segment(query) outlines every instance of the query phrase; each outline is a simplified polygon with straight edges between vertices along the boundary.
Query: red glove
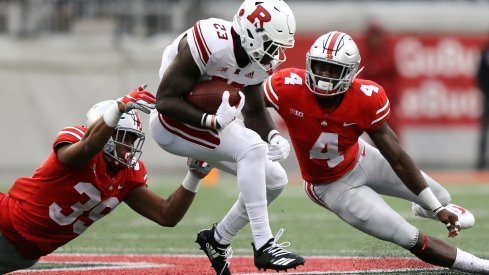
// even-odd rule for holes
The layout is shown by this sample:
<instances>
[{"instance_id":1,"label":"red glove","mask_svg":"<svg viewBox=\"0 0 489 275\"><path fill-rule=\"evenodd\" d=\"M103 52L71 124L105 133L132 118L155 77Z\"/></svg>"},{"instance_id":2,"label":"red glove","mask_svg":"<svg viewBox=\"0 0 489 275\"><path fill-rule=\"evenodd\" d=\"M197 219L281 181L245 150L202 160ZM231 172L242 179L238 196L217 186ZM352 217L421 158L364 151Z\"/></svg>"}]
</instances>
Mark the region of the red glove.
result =
<instances>
[{"instance_id":1,"label":"red glove","mask_svg":"<svg viewBox=\"0 0 489 275\"><path fill-rule=\"evenodd\" d=\"M116 100L125 106L124 112L127 112L133 109L138 109L145 113L149 114L151 109L154 109L155 107L156 100L154 95L144 89L148 86L145 84L138 87L129 94Z\"/></svg>"}]
</instances>

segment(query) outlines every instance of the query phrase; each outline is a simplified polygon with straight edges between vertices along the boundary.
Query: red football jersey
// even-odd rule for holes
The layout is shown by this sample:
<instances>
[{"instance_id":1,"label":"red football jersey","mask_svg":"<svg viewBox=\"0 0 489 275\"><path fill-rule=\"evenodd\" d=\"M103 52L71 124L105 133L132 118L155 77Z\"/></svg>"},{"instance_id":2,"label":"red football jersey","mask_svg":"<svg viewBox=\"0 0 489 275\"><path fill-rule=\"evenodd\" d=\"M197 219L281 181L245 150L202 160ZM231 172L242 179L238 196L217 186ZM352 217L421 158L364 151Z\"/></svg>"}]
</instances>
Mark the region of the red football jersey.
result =
<instances>
[{"instance_id":1,"label":"red football jersey","mask_svg":"<svg viewBox=\"0 0 489 275\"><path fill-rule=\"evenodd\" d=\"M68 127L59 132L53 146L53 151L41 166L37 169L32 177L24 177L17 179L6 196L0 193L0 232L10 240L25 257L34 258L48 254L75 238L94 222L111 212L128 194L133 189L140 186L146 186L147 179L146 170L143 163L139 161L134 167L119 170L112 175L107 173L103 152L99 153L88 163L82 167L75 168L64 165L57 159L55 149L60 143L77 143L86 132L87 128L80 126L75 127Z\"/></svg>"},{"instance_id":2,"label":"red football jersey","mask_svg":"<svg viewBox=\"0 0 489 275\"><path fill-rule=\"evenodd\" d=\"M298 159L303 179L311 183L326 183L335 181L344 175L354 167L359 151L358 139L362 133L377 129L388 119L390 113L389 102L383 88L374 82L360 79L355 79L338 108L331 110L321 108L317 102L316 97L308 88L305 82L306 78L306 71L301 69L289 68L278 71L267 79L264 84L265 96L268 105L274 107L286 123L292 143Z\"/></svg>"}]
</instances>

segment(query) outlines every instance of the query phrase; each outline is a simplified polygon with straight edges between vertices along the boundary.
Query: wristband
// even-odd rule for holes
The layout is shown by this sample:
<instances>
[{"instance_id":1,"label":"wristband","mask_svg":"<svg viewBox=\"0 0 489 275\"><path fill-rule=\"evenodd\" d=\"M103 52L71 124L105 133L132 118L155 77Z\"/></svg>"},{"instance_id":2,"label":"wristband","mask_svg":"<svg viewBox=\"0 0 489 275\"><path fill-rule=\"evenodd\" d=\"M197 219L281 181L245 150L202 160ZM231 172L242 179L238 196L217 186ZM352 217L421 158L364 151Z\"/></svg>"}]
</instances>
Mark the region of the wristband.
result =
<instances>
[{"instance_id":1,"label":"wristband","mask_svg":"<svg viewBox=\"0 0 489 275\"><path fill-rule=\"evenodd\" d=\"M270 143L272 138L276 135L280 134L279 133L276 129L271 130L268 134L268 138L267 136L268 143Z\"/></svg>"},{"instance_id":2,"label":"wristband","mask_svg":"<svg viewBox=\"0 0 489 275\"><path fill-rule=\"evenodd\" d=\"M217 116L206 113L205 112L202 116L201 121L201 125L208 128L214 129L218 129L220 128L218 123L217 122L216 117Z\"/></svg>"},{"instance_id":3,"label":"wristband","mask_svg":"<svg viewBox=\"0 0 489 275\"><path fill-rule=\"evenodd\" d=\"M443 210L446 209L444 206L441 206L439 207L435 210L433 211L435 215L436 215Z\"/></svg>"},{"instance_id":4,"label":"wristband","mask_svg":"<svg viewBox=\"0 0 489 275\"><path fill-rule=\"evenodd\" d=\"M182 183L182 186L187 190L196 194L200 186L201 180L201 179L193 175L192 174L191 172L187 172L187 174L185 178Z\"/></svg>"},{"instance_id":5,"label":"wristband","mask_svg":"<svg viewBox=\"0 0 489 275\"><path fill-rule=\"evenodd\" d=\"M116 103L115 101L114 104L108 108L106 112L102 116L104 121L106 125L113 128L117 127L119 121L123 113L120 112L117 101Z\"/></svg>"},{"instance_id":6,"label":"wristband","mask_svg":"<svg viewBox=\"0 0 489 275\"><path fill-rule=\"evenodd\" d=\"M435 196L429 187L427 187L421 191L418 195L418 198L432 210L433 212L437 213L436 211L440 212L441 211L443 206Z\"/></svg>"}]
</instances>

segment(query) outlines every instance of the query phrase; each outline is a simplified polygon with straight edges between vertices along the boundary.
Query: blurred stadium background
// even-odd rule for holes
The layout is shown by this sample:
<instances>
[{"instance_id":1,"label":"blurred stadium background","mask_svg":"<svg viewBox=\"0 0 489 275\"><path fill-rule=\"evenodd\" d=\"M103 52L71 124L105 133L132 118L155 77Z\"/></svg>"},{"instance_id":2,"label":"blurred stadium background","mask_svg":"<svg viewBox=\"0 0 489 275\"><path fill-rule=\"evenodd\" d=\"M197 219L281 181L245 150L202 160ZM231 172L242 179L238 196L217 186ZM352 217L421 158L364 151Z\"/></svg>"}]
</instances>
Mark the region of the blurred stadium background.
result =
<instances>
[{"instance_id":1,"label":"blurred stadium background","mask_svg":"<svg viewBox=\"0 0 489 275\"><path fill-rule=\"evenodd\" d=\"M16 1L0 0L0 74L3 121L4 130L0 138L6 149L0 161L1 180L10 182L19 175L29 174L48 155L55 133L64 126L83 122L85 112L95 102L120 96L141 83L149 83L149 89L156 92L159 81L157 74L163 49L176 35L192 25L198 18L217 17L231 20L241 1L193 0L20 0ZM320 34L333 30L348 31L357 41L365 58L363 44L366 29L373 24L380 26L389 38L385 44L392 52L398 77L394 89L387 90L390 97L399 99L392 111L396 116L396 128L403 145L423 168L466 170L474 166L476 157L478 126L481 109L480 93L474 84L474 76L480 49L489 39L489 1L321 1L289 0L289 4L295 13L298 27L296 47L288 52L288 62L282 66L305 67L305 54L310 44ZM185 170L184 161L160 150L149 138L143 156L153 174L164 176ZM292 156L285 164L292 175L299 171ZM371 66L366 62L364 73L368 72Z\"/></svg>"},{"instance_id":2,"label":"blurred stadium background","mask_svg":"<svg viewBox=\"0 0 489 275\"><path fill-rule=\"evenodd\" d=\"M5 192L17 177L31 174L50 152L50 145L59 130L68 125L83 123L86 110L96 102L121 96L142 83L148 83L151 91L156 92L159 83L158 72L162 51L174 38L200 18L217 17L231 20L242 1L230 0L0 0L0 92L2 123L0 142L5 148L0 159L0 191ZM481 48L489 42L489 1L334 1L288 0L297 20L297 46L287 52L288 60L283 66L305 67L305 52L317 36L332 30L349 32L358 42L363 57L367 57L365 42L369 30L374 26L386 35L385 54L391 54L394 66L389 73L395 75L395 81L387 92L395 102L393 122L403 145L424 170L445 172L433 174L444 183L468 184L463 186L449 186L452 196L474 212L479 222L470 234L451 242L480 256L489 257L486 244L489 221L487 210L488 185L467 185L487 181L486 173L472 173L477 158L481 95L473 80ZM160 228L130 212L125 205L97 224L84 235L59 251L70 253L197 253L193 239L197 230L207 227L222 217L237 195L233 178L223 178L216 188L203 188L190 211L177 230ZM290 186L271 208L271 223L288 228L286 237L297 251L305 255L410 256L404 250L366 236L347 226L309 201L303 193L296 158L292 155L283 163L290 175ZM149 170L152 185L159 194L168 194L181 180L185 172L185 159L164 152L148 137L142 157ZM408 203L388 199L400 213L432 234L446 239L444 226L412 217ZM248 228L246 233L240 234L234 246L237 254L250 254ZM359 77L364 77L378 63L369 59ZM320 241L303 232L324 232L325 225L332 234L323 234ZM106 234L122 230L124 234Z\"/></svg>"},{"instance_id":3,"label":"blurred stadium background","mask_svg":"<svg viewBox=\"0 0 489 275\"><path fill-rule=\"evenodd\" d=\"M55 134L64 126L83 122L85 112L95 102L120 96L141 83L149 83L149 89L156 92L159 81L157 74L163 49L176 35L192 25L198 18L219 17L230 20L241 3L237 0L158 0L0 0L0 72L3 124L1 143L7 147L0 161L0 180L10 182L20 175L29 175L48 153ZM391 98L399 98L392 111L396 116L396 129L404 146L424 169L469 170L474 166L476 157L478 126L481 107L480 93L474 84L474 73L478 61L480 48L489 40L489 1L321 1L289 0L289 4L295 13L298 27L296 47L288 52L288 62L282 66L305 67L305 52L313 40L320 34L333 30L348 31L357 41L365 58L363 44L366 29L373 24L379 25L389 38L385 44L392 51L397 79L394 89L387 90ZM153 174L164 177L185 170L184 160L159 150L152 140L148 139L143 157ZM298 171L294 156L284 163L292 175L297 175ZM365 63L365 73L373 66Z\"/></svg>"}]
</instances>

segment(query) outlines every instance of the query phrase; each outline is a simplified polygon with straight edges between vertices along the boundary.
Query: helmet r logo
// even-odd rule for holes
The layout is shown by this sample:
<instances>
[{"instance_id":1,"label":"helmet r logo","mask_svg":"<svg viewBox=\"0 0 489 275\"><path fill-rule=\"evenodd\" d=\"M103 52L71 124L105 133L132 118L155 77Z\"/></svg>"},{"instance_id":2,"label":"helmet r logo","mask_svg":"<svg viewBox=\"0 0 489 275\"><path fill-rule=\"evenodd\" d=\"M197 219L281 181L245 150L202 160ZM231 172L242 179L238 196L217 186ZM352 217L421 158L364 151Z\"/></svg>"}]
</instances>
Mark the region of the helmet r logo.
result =
<instances>
[{"instance_id":1,"label":"helmet r logo","mask_svg":"<svg viewBox=\"0 0 489 275\"><path fill-rule=\"evenodd\" d=\"M263 24L266 22L270 22L272 18L269 12L264 8L260 5L258 5L253 13L250 14L247 18L250 22L256 26L256 20L258 19L259 26L256 27L263 28Z\"/></svg>"}]
</instances>

